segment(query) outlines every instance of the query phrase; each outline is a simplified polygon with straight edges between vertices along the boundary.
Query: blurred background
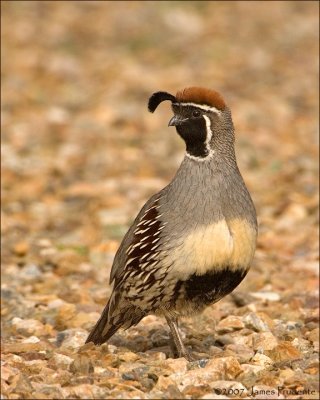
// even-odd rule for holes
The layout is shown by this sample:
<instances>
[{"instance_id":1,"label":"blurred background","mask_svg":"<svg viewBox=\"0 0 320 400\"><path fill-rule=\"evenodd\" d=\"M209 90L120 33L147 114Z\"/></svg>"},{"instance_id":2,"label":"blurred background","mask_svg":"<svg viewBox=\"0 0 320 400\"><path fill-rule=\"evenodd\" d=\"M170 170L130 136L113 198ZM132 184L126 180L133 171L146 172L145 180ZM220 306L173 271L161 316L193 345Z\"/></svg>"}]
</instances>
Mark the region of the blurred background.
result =
<instances>
[{"instance_id":1,"label":"blurred background","mask_svg":"<svg viewBox=\"0 0 320 400\"><path fill-rule=\"evenodd\" d=\"M267 290L289 296L301 296L301 280L305 290L314 293L318 260L318 21L319 3L311 1L146 1L97 2L93 1L3 1L2 6L2 238L3 284L6 302L4 318L9 329L13 310L16 316L48 321L46 305L56 297L77 310L93 311L91 320L66 322L62 315L51 323L56 330L79 326L89 329L108 297L109 289L106 285L114 254L127 228L146 199L169 182L183 158L184 146L173 130L166 127L171 113L168 103L161 105L154 115L147 111L147 100L154 91L162 90L172 92L193 85L209 87L221 92L232 111L236 132L236 148L239 166L256 205L260 227L258 247L253 268L242 286L243 290ZM35 318L34 304L39 301L44 305Z\"/></svg>"},{"instance_id":2,"label":"blurred background","mask_svg":"<svg viewBox=\"0 0 320 400\"><path fill-rule=\"evenodd\" d=\"M111 237L118 240L145 199L168 182L183 158L184 146L173 130L166 127L171 114L168 104L161 106L154 115L147 112L147 100L154 91L165 90L173 93L182 88L193 85L205 86L221 91L233 113L237 139L237 151L240 168L249 186L260 216L261 230L274 231L283 214L303 221L315 211L317 191L318 109L318 3L305 1L261 2L152 2L99 2L9 1L2 4L2 145L4 257L22 239L32 246L33 239L47 238L62 246L80 246L85 251ZM270 226L268 218L275 218Z\"/></svg>"}]
</instances>

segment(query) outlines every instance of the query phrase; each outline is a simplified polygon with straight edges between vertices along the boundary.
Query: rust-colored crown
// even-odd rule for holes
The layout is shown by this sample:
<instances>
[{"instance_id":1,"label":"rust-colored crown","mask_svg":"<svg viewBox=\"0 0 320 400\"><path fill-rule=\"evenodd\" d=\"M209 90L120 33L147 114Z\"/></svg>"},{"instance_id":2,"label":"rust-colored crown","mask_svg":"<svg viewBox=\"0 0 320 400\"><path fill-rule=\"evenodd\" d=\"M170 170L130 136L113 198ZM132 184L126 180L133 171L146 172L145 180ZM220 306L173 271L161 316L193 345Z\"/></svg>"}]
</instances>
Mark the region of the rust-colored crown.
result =
<instances>
[{"instance_id":1,"label":"rust-colored crown","mask_svg":"<svg viewBox=\"0 0 320 400\"><path fill-rule=\"evenodd\" d=\"M198 104L211 106L216 108L222 111L226 106L225 102L221 95L217 92L213 90L199 87L189 87L177 92L176 99L180 102L190 102Z\"/></svg>"}]
</instances>

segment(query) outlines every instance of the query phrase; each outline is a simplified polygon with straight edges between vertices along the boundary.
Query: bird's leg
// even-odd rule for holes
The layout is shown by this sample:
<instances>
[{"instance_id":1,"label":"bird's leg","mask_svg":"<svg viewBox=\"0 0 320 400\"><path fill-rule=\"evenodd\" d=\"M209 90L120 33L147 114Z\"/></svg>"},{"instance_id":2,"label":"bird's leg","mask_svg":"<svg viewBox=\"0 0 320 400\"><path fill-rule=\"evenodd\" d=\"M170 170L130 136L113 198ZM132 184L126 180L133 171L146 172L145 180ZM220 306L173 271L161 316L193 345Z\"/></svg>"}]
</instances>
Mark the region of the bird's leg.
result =
<instances>
[{"instance_id":1,"label":"bird's leg","mask_svg":"<svg viewBox=\"0 0 320 400\"><path fill-rule=\"evenodd\" d=\"M178 329L178 322L177 317L170 317L166 316L166 319L169 326L171 332L171 336L178 355L179 357L183 357L187 359L188 361L192 361L193 359L189 352L187 350L184 345Z\"/></svg>"}]
</instances>

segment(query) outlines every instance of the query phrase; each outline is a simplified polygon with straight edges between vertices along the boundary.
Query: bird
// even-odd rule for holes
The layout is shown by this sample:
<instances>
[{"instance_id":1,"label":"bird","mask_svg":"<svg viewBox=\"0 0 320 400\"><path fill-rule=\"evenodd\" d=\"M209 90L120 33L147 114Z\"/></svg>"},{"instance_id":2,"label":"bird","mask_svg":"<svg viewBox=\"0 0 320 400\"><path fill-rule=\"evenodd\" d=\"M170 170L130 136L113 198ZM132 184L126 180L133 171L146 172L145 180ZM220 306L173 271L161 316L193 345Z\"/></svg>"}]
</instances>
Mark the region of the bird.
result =
<instances>
[{"instance_id":1,"label":"bird","mask_svg":"<svg viewBox=\"0 0 320 400\"><path fill-rule=\"evenodd\" d=\"M173 115L167 126L174 127L185 143L186 151L181 164L171 182L147 201L124 237L115 255L110 275L110 282L113 286L112 294L99 319L86 340L98 346L106 342L121 328L126 329L139 323L141 319L150 314L165 318L170 329L170 335L174 350L174 356L183 357L190 361L195 359L184 344L178 326L180 319L199 313L232 292L246 276L255 252L258 228L255 207L237 165L234 146L235 138L231 112L221 94L211 89L193 86L178 91L175 96L164 91L154 92L148 100L148 110L153 113L162 101L170 101Z\"/></svg>"}]
</instances>

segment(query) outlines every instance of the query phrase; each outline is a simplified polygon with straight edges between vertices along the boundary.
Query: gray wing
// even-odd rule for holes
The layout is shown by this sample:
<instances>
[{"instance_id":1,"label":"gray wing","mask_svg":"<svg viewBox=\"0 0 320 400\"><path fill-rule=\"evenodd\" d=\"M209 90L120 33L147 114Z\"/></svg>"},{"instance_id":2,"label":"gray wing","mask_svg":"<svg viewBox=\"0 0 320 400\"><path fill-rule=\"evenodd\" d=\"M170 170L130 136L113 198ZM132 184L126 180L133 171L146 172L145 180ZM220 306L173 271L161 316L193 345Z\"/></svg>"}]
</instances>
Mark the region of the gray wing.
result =
<instances>
[{"instance_id":1,"label":"gray wing","mask_svg":"<svg viewBox=\"0 0 320 400\"><path fill-rule=\"evenodd\" d=\"M161 191L150 198L142 208L129 229L125 235L115 256L110 275L110 284L115 280L115 287L121 281L126 270L135 271L138 273L141 267L140 262L141 258L146 258L155 251L157 246L155 241L157 241L160 230L160 223L158 209L159 205L158 201L161 194Z\"/></svg>"}]
</instances>

